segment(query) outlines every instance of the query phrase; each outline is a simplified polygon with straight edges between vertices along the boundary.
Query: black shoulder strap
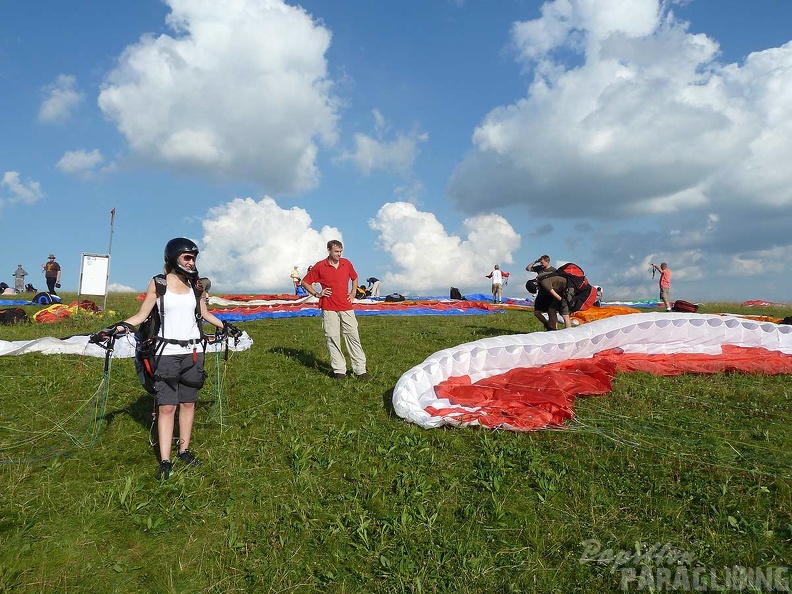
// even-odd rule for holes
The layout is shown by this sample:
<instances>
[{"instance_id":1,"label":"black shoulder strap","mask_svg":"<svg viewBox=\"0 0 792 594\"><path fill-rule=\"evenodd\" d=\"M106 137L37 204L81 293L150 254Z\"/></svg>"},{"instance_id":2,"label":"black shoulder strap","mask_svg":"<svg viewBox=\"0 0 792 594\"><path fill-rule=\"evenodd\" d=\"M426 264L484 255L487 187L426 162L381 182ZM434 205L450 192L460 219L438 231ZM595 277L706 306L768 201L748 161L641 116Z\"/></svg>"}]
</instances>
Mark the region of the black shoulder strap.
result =
<instances>
[{"instance_id":1,"label":"black shoulder strap","mask_svg":"<svg viewBox=\"0 0 792 594\"><path fill-rule=\"evenodd\" d=\"M155 284L155 288L158 300L157 308L158 308L160 319L160 332L164 337L164 298L167 288L167 280L165 274L158 274L153 277Z\"/></svg>"},{"instance_id":2,"label":"black shoulder strap","mask_svg":"<svg viewBox=\"0 0 792 594\"><path fill-rule=\"evenodd\" d=\"M155 282L155 286L156 292L158 297L162 297L165 293L167 288L167 280L165 274L159 274L152 277Z\"/></svg>"}]
</instances>

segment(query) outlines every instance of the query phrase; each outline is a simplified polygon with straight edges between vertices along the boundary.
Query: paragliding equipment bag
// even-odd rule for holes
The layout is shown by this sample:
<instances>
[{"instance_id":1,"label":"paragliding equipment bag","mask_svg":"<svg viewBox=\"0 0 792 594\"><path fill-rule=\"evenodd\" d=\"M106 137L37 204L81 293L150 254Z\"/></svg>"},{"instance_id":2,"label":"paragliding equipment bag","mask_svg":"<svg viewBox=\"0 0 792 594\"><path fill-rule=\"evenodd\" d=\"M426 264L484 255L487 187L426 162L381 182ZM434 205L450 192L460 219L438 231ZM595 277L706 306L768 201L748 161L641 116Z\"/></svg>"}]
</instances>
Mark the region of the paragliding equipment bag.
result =
<instances>
[{"instance_id":1,"label":"paragliding equipment bag","mask_svg":"<svg viewBox=\"0 0 792 594\"><path fill-rule=\"evenodd\" d=\"M450 290L450 299L457 300L466 300L466 299L461 293L459 289L455 287L451 287Z\"/></svg>"},{"instance_id":2,"label":"paragliding equipment bag","mask_svg":"<svg viewBox=\"0 0 792 594\"><path fill-rule=\"evenodd\" d=\"M567 289L563 297L567 303L570 313L587 310L592 306L597 299L597 292L594 288L588 281L582 269L577 265L573 263L568 263L561 266L555 271L545 276L561 276L567 279Z\"/></svg>"},{"instance_id":3,"label":"paragliding equipment bag","mask_svg":"<svg viewBox=\"0 0 792 594\"><path fill-rule=\"evenodd\" d=\"M694 313L698 313L699 306L693 303L682 300L676 300L672 306L672 311L679 312Z\"/></svg>"},{"instance_id":4,"label":"paragliding equipment bag","mask_svg":"<svg viewBox=\"0 0 792 594\"><path fill-rule=\"evenodd\" d=\"M151 394L156 394L157 365L161 356L164 345L170 342L160 335L163 327L161 312L164 312L164 298L167 288L167 280L165 275L160 274L153 277L157 296L157 304L152 309L148 317L140 324L136 333L135 366L139 380L144 389ZM203 288L192 284L196 300L196 318L201 334L200 342L205 350L206 341L202 330L200 304L203 294Z\"/></svg>"},{"instance_id":5,"label":"paragliding equipment bag","mask_svg":"<svg viewBox=\"0 0 792 594\"><path fill-rule=\"evenodd\" d=\"M402 295L398 293L392 293L388 295L387 295L384 300L386 302L400 302L405 301L405 297Z\"/></svg>"},{"instance_id":6,"label":"paragliding equipment bag","mask_svg":"<svg viewBox=\"0 0 792 594\"><path fill-rule=\"evenodd\" d=\"M11 308L0 310L0 324L5 325L9 325L17 323L29 322L29 319L25 311L21 308Z\"/></svg>"}]
</instances>

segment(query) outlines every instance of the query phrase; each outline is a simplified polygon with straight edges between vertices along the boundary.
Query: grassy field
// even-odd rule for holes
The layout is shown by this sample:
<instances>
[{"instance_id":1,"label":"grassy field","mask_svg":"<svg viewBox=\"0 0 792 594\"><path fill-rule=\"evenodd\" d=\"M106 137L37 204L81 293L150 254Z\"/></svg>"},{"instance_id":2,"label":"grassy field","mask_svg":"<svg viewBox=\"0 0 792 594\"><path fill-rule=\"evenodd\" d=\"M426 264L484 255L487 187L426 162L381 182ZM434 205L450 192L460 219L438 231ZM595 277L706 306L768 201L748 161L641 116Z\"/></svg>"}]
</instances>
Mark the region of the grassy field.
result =
<instances>
[{"instance_id":1,"label":"grassy field","mask_svg":"<svg viewBox=\"0 0 792 594\"><path fill-rule=\"evenodd\" d=\"M405 423L390 411L391 390L402 373L438 349L496 335L540 330L530 311L485 316L360 317L359 325L374 382L332 381L318 317L239 323L255 340L253 350L232 354L228 362L209 357L210 378L197 412L192 448L205 464L194 470L177 466L171 481L156 481L156 456L149 442L152 402L138 384L131 359L113 362L106 411L93 410L105 361L87 357L30 355L0 358L3 392L0 420L0 457L14 461L0 465L0 592L329 592L619 592L625 568L653 571L655 582L624 582L629 591L672 588L656 578L659 571L698 567L737 590L737 572L722 568L766 568L778 577L792 558L792 435L790 377L736 375L657 377L644 374L619 374L611 395L577 399L577 418L567 430L523 434L475 429L424 430ZM2 327L2 339L14 340L92 332L104 323L83 315L54 325ZM121 318L137 309L132 295L111 295L107 305ZM707 311L758 313L732 304L709 304ZM758 312L782 318L792 312L778 307ZM223 381L222 399L214 393L220 377ZM629 557L654 545L642 558Z\"/></svg>"}]
</instances>

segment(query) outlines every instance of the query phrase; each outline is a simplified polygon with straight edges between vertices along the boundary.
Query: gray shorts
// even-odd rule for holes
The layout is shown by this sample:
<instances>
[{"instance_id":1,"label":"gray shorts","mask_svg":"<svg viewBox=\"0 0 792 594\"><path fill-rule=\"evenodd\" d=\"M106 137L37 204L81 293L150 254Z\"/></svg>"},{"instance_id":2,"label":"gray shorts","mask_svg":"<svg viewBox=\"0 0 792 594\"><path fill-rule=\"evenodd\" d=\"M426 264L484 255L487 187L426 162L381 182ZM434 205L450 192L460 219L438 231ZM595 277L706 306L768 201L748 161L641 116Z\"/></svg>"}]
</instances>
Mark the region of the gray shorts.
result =
<instances>
[{"instance_id":1,"label":"gray shorts","mask_svg":"<svg viewBox=\"0 0 792 594\"><path fill-rule=\"evenodd\" d=\"M670 301L670 288L661 288L660 291L660 300L665 302Z\"/></svg>"},{"instance_id":2,"label":"gray shorts","mask_svg":"<svg viewBox=\"0 0 792 594\"><path fill-rule=\"evenodd\" d=\"M198 391L203 385L205 377L204 368L204 353L200 350L196 355L196 361L193 361L193 354L175 355L162 355L157 364L155 389L157 394L157 404L162 405L176 405L180 403L196 403L198 396Z\"/></svg>"}]
</instances>

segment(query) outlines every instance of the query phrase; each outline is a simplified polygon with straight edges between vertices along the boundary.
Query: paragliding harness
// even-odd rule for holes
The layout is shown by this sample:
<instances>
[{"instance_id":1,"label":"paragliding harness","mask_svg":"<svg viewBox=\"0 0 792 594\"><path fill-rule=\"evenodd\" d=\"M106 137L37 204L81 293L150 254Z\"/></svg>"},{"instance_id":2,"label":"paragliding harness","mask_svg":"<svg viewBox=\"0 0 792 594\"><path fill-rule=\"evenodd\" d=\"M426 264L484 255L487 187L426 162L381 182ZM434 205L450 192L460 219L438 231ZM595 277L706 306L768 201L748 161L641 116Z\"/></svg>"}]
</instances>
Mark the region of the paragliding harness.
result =
<instances>
[{"instance_id":1,"label":"paragliding harness","mask_svg":"<svg viewBox=\"0 0 792 594\"><path fill-rule=\"evenodd\" d=\"M193 357L197 357L197 346L199 343L205 353L207 341L202 328L201 301L203 294L203 287L197 283L191 282L196 301L195 314L200 334L200 339L186 340L167 339L160 335L164 332L164 298L167 288L167 280L165 275L160 274L153 277L157 296L157 303L145 321L140 324L135 335L136 342L135 353L135 366L137 374L142 386L151 394L156 394L157 367L163 351L166 344L177 344L181 346L193 346ZM200 386L195 387L202 387L203 381Z\"/></svg>"},{"instance_id":2,"label":"paragliding harness","mask_svg":"<svg viewBox=\"0 0 792 594\"><path fill-rule=\"evenodd\" d=\"M568 263L561 266L553 272L541 275L536 278L541 279L553 276L559 276L564 277L567 281L567 288L562 297L568 306L570 313L587 310L592 306L597 299L597 292L594 288L588 281L582 269L577 265L573 263Z\"/></svg>"}]
</instances>

